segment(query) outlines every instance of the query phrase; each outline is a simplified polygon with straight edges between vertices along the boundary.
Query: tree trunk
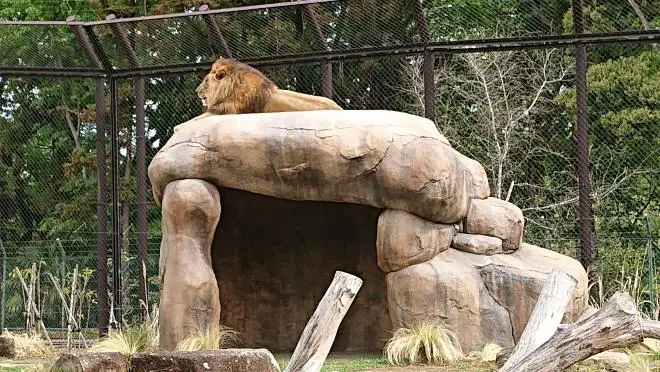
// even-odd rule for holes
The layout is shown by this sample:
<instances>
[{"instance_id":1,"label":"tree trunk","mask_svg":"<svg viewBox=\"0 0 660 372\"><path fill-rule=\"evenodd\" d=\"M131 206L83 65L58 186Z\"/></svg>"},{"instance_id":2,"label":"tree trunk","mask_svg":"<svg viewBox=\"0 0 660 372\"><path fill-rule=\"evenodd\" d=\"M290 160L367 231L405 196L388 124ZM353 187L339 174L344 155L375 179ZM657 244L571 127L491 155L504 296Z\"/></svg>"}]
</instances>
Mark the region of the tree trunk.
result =
<instances>
[{"instance_id":1,"label":"tree trunk","mask_svg":"<svg viewBox=\"0 0 660 372\"><path fill-rule=\"evenodd\" d=\"M362 284L362 280L357 277L337 270L332 282L306 326L300 338L292 356L284 372L294 372L298 371L315 372L319 371L323 365L333 343L340 324L347 312Z\"/></svg>"}]
</instances>

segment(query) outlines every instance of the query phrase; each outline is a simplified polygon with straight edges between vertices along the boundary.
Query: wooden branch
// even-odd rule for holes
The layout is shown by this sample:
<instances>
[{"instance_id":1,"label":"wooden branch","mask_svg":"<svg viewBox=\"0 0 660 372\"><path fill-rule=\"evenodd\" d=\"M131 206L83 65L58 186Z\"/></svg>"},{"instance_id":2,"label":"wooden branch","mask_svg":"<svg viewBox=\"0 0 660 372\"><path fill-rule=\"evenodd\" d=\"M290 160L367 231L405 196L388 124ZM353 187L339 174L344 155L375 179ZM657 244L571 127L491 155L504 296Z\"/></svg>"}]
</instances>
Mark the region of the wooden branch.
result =
<instances>
[{"instance_id":1,"label":"wooden branch","mask_svg":"<svg viewBox=\"0 0 660 372\"><path fill-rule=\"evenodd\" d=\"M534 309L522 334L510 357L500 371L507 371L513 366L519 363L547 341L554 335L558 328L565 312L577 283L574 278L562 270L555 268L551 272L540 294Z\"/></svg>"},{"instance_id":2,"label":"wooden branch","mask_svg":"<svg viewBox=\"0 0 660 372\"><path fill-rule=\"evenodd\" d=\"M321 369L333 343L340 324L346 314L362 284L362 279L344 272L337 271L332 282L306 326L300 338L292 356L284 372L296 372L300 371L311 372L316 372Z\"/></svg>"},{"instance_id":3,"label":"wooden branch","mask_svg":"<svg viewBox=\"0 0 660 372\"><path fill-rule=\"evenodd\" d=\"M527 372L564 370L574 364L596 354L609 349L626 347L643 341L643 337L660 339L660 322L641 318L634 301L628 294L617 292L612 297L600 310L579 322L559 327L558 331L546 342L517 363L510 365L506 372L526 371ZM503 367L500 372L506 371Z\"/></svg>"}]
</instances>

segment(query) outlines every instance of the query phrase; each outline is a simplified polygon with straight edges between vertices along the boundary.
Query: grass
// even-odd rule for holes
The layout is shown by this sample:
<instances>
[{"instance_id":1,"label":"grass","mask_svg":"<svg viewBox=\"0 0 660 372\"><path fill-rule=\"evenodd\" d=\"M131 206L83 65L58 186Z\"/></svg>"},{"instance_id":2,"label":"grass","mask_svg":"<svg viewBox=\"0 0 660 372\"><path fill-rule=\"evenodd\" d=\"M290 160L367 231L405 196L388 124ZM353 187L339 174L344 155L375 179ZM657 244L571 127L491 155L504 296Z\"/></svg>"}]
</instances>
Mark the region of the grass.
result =
<instances>
[{"instance_id":1,"label":"grass","mask_svg":"<svg viewBox=\"0 0 660 372\"><path fill-rule=\"evenodd\" d=\"M41 358L53 358L56 354L56 350L46 343L46 341L36 334L16 333L6 331L2 333L4 337L8 337L14 339L16 356L16 359L20 360L24 359Z\"/></svg>"},{"instance_id":2,"label":"grass","mask_svg":"<svg viewBox=\"0 0 660 372\"><path fill-rule=\"evenodd\" d=\"M409 328L399 328L395 330L393 335L386 344L384 349L384 353L388 361L393 365L399 366L404 365L437 364L450 364L465 359L455 333L448 329L442 324L429 321L422 321Z\"/></svg>"},{"instance_id":3,"label":"grass","mask_svg":"<svg viewBox=\"0 0 660 372\"><path fill-rule=\"evenodd\" d=\"M239 345L240 342L239 333L231 328L222 325L219 329L212 331L200 331L198 334L189 336L177 344L176 351L189 351L215 349L235 347Z\"/></svg>"},{"instance_id":4,"label":"grass","mask_svg":"<svg viewBox=\"0 0 660 372\"><path fill-rule=\"evenodd\" d=\"M128 325L124 328L118 331L110 331L107 339L100 341L89 349L90 352L119 352L125 355L131 355L139 352L143 352L155 349L158 344L159 335L158 324L158 311L156 307L152 314L145 322L135 325Z\"/></svg>"}]
</instances>

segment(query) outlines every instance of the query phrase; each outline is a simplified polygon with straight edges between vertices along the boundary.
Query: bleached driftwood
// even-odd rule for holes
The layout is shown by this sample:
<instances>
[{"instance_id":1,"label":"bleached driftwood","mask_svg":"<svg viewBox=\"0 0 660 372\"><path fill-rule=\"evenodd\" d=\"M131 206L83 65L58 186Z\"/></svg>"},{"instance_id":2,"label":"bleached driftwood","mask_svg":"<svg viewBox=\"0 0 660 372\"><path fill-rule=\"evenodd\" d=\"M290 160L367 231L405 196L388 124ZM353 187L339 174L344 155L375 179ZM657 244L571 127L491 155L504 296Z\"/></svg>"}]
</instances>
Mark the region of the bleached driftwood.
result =
<instances>
[{"instance_id":1,"label":"bleached driftwood","mask_svg":"<svg viewBox=\"0 0 660 372\"><path fill-rule=\"evenodd\" d=\"M565 272L556 268L551 271L550 275L541 292L533 311L523 332L510 357L502 368L503 371L520 362L524 357L528 355L552 337L555 333L560 324L577 282L574 278Z\"/></svg>"},{"instance_id":2,"label":"bleached driftwood","mask_svg":"<svg viewBox=\"0 0 660 372\"><path fill-rule=\"evenodd\" d=\"M362 284L362 279L344 272L337 271L333 280L304 329L292 356L284 372L318 372L323 365L333 343L340 324L346 314Z\"/></svg>"},{"instance_id":3,"label":"bleached driftwood","mask_svg":"<svg viewBox=\"0 0 660 372\"><path fill-rule=\"evenodd\" d=\"M660 339L660 322L646 319L642 319L632 298L628 294L617 292L600 309L589 316L575 323L554 327L551 321L538 320L529 324L530 331L525 342L528 346L516 347L508 362L501 368L499 372L512 372L561 371L576 363L596 354L609 349L625 347L641 342L644 337ZM539 310L539 313L545 313L547 317L562 319L565 307L552 306L560 313ZM552 298L540 299L534 311L536 314L538 306L547 306L548 303L552 304ZM553 285L549 280L541 294L549 295L551 290L546 291L546 287ZM546 323L548 328L538 327L539 323ZM554 328L551 337L547 338L549 333ZM539 347L529 347L534 345Z\"/></svg>"}]
</instances>

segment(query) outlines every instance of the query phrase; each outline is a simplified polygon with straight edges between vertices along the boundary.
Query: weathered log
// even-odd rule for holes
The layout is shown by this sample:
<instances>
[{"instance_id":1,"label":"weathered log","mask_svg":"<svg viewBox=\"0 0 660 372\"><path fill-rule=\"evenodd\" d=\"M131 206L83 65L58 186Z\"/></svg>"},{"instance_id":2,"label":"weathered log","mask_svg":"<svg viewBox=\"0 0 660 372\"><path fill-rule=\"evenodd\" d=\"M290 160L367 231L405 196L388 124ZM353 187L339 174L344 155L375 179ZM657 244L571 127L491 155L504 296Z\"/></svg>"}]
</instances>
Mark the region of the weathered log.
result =
<instances>
[{"instance_id":1,"label":"weathered log","mask_svg":"<svg viewBox=\"0 0 660 372\"><path fill-rule=\"evenodd\" d=\"M267 349L222 349L218 350L208 350L186 351L172 353L168 352L140 353L135 354L131 360L131 372L166 371L211 372L257 371L262 372L280 372L277 362L273 355Z\"/></svg>"},{"instance_id":2,"label":"weathered log","mask_svg":"<svg viewBox=\"0 0 660 372\"><path fill-rule=\"evenodd\" d=\"M512 366L515 365L553 336L560 324L567 307L573 291L576 287L577 281L567 273L555 267L551 272L541 292L528 322L511 356L502 368L503 372L507 370Z\"/></svg>"},{"instance_id":3,"label":"weathered log","mask_svg":"<svg viewBox=\"0 0 660 372\"><path fill-rule=\"evenodd\" d=\"M61 355L52 367L52 371L90 372L104 371L105 372L126 372L128 367L127 363L123 355L117 352L100 352L98 353L83 353L77 354L65 353Z\"/></svg>"},{"instance_id":4,"label":"weathered log","mask_svg":"<svg viewBox=\"0 0 660 372\"><path fill-rule=\"evenodd\" d=\"M500 371L514 372L521 371L531 372L538 371L558 371L563 370L580 361L606 350L626 347L642 341L644 337L660 339L660 322L641 318L634 301L628 294L617 292L606 302L602 308L590 316L576 323L560 326L556 333L546 342L522 358L516 358L520 362L510 365L507 369L503 367Z\"/></svg>"},{"instance_id":5,"label":"weathered log","mask_svg":"<svg viewBox=\"0 0 660 372\"><path fill-rule=\"evenodd\" d=\"M296 372L300 371L311 372L316 372L321 369L333 343L340 324L352 303L362 284L362 279L344 272L337 271L331 284L305 327L292 356L284 372Z\"/></svg>"}]
</instances>

